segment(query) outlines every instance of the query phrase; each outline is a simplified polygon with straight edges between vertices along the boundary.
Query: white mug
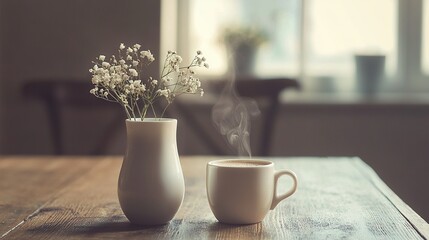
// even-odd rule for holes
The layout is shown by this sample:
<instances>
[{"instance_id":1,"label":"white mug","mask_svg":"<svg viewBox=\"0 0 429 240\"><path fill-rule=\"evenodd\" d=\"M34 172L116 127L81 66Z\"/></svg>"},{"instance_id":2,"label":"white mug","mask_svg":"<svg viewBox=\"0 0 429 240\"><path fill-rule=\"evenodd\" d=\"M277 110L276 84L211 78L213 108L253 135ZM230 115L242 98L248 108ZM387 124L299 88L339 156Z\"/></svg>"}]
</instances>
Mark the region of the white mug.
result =
<instances>
[{"instance_id":1,"label":"white mug","mask_svg":"<svg viewBox=\"0 0 429 240\"><path fill-rule=\"evenodd\" d=\"M265 160L255 160L251 159L247 160L229 159L231 160L220 160L212 161L207 164L206 186L209 204L212 211L216 218L222 223L235 224L251 224L261 222L269 210L274 209L279 202L290 196L296 191L297 185L297 178L294 172L287 170L283 170L275 171L273 162ZM277 187L278 179L283 175L287 175L291 177L293 181L293 185L291 189L285 193L277 195Z\"/></svg>"}]
</instances>

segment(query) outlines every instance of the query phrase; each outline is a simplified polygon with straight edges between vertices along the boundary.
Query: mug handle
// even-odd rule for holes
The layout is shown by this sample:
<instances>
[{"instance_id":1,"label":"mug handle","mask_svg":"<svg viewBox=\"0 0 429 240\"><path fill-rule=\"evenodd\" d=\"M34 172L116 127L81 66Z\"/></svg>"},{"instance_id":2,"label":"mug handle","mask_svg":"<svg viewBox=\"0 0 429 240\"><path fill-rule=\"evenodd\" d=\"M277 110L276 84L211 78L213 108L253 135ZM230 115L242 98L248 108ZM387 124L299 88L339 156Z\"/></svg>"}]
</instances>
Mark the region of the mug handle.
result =
<instances>
[{"instance_id":1,"label":"mug handle","mask_svg":"<svg viewBox=\"0 0 429 240\"><path fill-rule=\"evenodd\" d=\"M285 199L290 196L296 191L297 187L297 177L295 173L289 170L279 170L281 171L276 171L274 177L274 188L273 199L272 204L270 209L272 210L277 206L279 202ZM291 177L293 180L293 187L287 192L283 194L277 195L277 187L279 178L284 175L287 175Z\"/></svg>"}]
</instances>

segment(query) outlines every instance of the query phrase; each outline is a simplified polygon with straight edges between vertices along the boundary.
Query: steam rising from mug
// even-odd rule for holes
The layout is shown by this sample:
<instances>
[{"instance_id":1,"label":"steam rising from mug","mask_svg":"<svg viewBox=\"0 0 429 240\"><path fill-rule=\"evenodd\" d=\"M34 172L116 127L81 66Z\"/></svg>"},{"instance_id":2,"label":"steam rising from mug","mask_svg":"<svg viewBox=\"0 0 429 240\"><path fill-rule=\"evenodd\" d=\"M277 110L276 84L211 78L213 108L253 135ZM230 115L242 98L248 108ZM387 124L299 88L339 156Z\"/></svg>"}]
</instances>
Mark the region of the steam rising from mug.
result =
<instances>
[{"instance_id":1,"label":"steam rising from mug","mask_svg":"<svg viewBox=\"0 0 429 240\"><path fill-rule=\"evenodd\" d=\"M219 130L221 134L225 136L229 144L236 150L238 155L251 157L250 138L250 126L251 128L250 116L255 116L261 113L255 101L251 99L242 98L237 95L235 88L235 77L233 76L227 82L222 92L218 102L214 106L212 110L212 119L214 123Z\"/></svg>"}]
</instances>

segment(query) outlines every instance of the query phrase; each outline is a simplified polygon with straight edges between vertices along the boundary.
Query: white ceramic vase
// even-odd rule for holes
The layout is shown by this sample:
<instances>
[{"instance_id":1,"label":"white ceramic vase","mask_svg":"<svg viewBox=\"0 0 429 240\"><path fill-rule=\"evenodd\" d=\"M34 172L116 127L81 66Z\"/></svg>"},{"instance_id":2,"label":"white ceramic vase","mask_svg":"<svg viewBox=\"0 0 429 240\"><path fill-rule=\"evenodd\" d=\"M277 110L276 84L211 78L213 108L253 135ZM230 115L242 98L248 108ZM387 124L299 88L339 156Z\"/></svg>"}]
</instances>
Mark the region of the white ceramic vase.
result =
<instances>
[{"instance_id":1,"label":"white ceramic vase","mask_svg":"<svg viewBox=\"0 0 429 240\"><path fill-rule=\"evenodd\" d=\"M176 214L183 200L185 189L183 174L178 155L176 138L177 120L164 118L160 119L147 118L142 121L136 121L126 120L127 136L127 146L125 155L121 169L118 184L118 195L120 204L123 211L126 216L132 223L140 225L155 225L164 224L170 221Z\"/></svg>"}]
</instances>

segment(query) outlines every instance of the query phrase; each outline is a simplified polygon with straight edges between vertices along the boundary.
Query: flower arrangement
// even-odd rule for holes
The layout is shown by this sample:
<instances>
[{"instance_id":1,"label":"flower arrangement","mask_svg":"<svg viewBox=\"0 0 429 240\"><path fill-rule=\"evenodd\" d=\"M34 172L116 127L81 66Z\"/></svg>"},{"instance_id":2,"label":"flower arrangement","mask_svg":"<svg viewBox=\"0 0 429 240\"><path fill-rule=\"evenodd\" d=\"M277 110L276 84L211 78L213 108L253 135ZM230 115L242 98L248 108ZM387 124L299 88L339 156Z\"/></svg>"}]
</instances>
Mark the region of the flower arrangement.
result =
<instances>
[{"instance_id":1,"label":"flower arrangement","mask_svg":"<svg viewBox=\"0 0 429 240\"><path fill-rule=\"evenodd\" d=\"M141 50L141 44L135 44L130 48L121 43L118 52L118 56L112 55L108 61L104 55L101 55L93 61L94 67L88 70L92 76L92 83L94 86L90 91L91 94L106 101L118 103L123 107L128 119L137 121L145 118L148 111L152 111L155 117L158 118L154 105L159 99L164 99L168 102L159 116L161 119L170 104L180 95L185 94L204 94L200 80L194 76L195 72L192 68L199 67L210 67L199 50L189 65L181 67L182 59L175 51L168 51L159 79L149 77L143 80L143 69L155 60L150 50Z\"/></svg>"}]
</instances>

